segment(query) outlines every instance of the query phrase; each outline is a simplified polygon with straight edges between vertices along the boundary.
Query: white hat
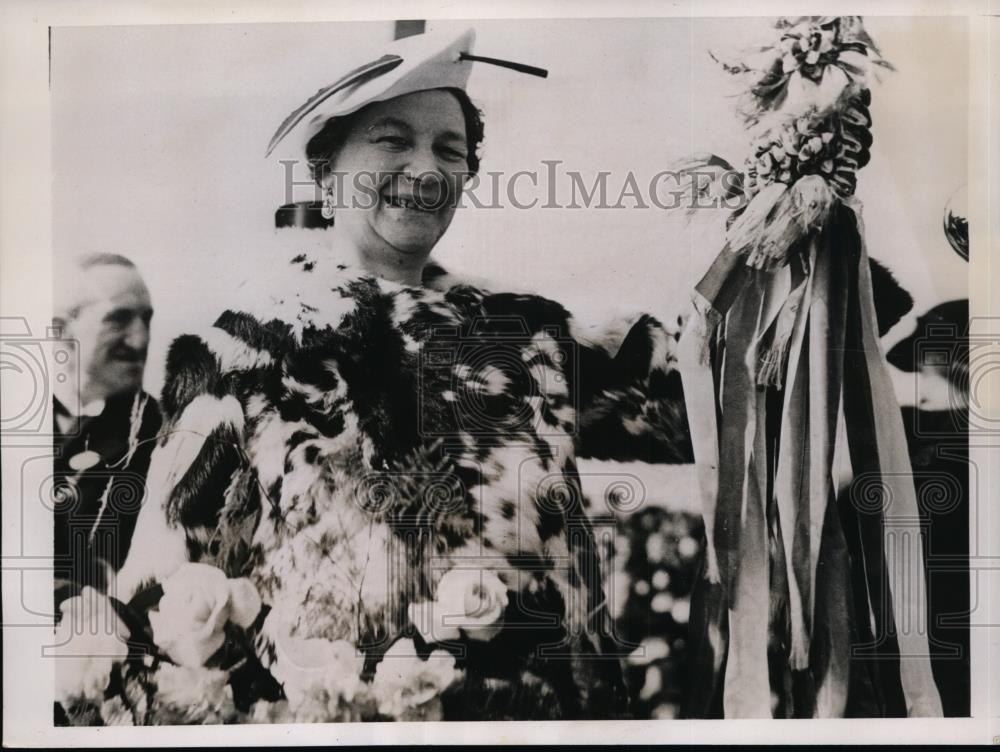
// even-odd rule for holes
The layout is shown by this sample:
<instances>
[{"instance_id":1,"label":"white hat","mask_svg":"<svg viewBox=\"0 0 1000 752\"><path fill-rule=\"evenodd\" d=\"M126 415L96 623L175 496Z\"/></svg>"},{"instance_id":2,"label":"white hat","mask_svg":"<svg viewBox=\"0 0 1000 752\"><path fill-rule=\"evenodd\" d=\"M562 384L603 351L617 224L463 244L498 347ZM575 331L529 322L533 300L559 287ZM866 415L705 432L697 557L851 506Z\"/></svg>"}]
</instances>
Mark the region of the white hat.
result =
<instances>
[{"instance_id":1,"label":"white hat","mask_svg":"<svg viewBox=\"0 0 1000 752\"><path fill-rule=\"evenodd\" d=\"M305 125L304 144L320 131L329 119L350 114L371 103L429 89L448 88L465 89L474 61L489 63L544 77L548 74L545 70L504 60L471 55L475 39L475 30L470 28L456 38L439 33L427 33L399 39L379 58L353 69L333 83L321 89L284 120L270 141L265 156L269 155L279 142L311 115Z\"/></svg>"}]
</instances>

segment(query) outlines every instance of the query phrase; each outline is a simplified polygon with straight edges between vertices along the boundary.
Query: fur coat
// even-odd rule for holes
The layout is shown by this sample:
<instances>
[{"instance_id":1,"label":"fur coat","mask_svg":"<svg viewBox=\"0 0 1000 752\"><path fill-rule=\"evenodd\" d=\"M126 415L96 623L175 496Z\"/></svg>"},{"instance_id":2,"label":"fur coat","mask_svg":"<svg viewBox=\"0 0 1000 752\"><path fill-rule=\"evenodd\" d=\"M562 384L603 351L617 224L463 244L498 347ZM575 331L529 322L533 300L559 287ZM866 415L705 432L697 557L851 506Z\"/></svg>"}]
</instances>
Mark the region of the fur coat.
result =
<instances>
[{"instance_id":1,"label":"fur coat","mask_svg":"<svg viewBox=\"0 0 1000 752\"><path fill-rule=\"evenodd\" d=\"M562 306L539 296L491 292L456 281L437 267L429 267L426 287L414 288L375 279L317 255L299 254L259 280L260 290L242 289L239 308L227 310L205 331L178 337L169 348L162 401L166 425L154 457L131 555L119 575L117 592L126 598L144 584L167 577L184 560L207 560L254 581L267 608L257 631L258 653L265 667L274 656L274 642L283 635L352 640L372 661L408 629L407 605L432 598L441 575L456 566L493 570L511 594L500 634L487 644L469 642L458 650L467 671L518 682L539 680L551 687L559 705L548 717L620 716L625 704L617 644L605 598L595 539L574 458L588 431L613 444L629 441L654 455L690 456L679 377L672 366L674 336L648 315L635 321L617 352L585 339Z\"/></svg>"}]
</instances>

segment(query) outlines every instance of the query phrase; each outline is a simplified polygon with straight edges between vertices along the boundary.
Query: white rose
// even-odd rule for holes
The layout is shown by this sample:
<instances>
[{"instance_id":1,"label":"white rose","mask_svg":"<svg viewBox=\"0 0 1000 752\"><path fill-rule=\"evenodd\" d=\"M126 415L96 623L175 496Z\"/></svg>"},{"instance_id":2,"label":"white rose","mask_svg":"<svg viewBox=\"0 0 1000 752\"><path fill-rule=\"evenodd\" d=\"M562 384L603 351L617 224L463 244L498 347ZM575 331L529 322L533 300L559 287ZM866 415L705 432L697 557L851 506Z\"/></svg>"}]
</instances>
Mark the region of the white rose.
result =
<instances>
[{"instance_id":1,"label":"white rose","mask_svg":"<svg viewBox=\"0 0 1000 752\"><path fill-rule=\"evenodd\" d=\"M218 568L201 563L186 563L162 584L164 592L156 611L150 612L149 617L155 643L178 665L201 667L224 643L224 627L228 620L245 628L252 623L261 607L261 601L256 589L246 578L230 579Z\"/></svg>"},{"instance_id":2,"label":"white rose","mask_svg":"<svg viewBox=\"0 0 1000 752\"><path fill-rule=\"evenodd\" d=\"M457 639L462 631L471 639L487 641L496 636L503 626L503 615L508 603L507 587L492 570L451 569L438 582L435 601L410 604L408 611L410 620L427 642L440 642Z\"/></svg>"},{"instance_id":3,"label":"white rose","mask_svg":"<svg viewBox=\"0 0 1000 752\"><path fill-rule=\"evenodd\" d=\"M83 699L101 702L114 665L124 660L129 652L126 642L130 634L123 622L119 619L107 597L90 587L84 587L80 595L66 600L58 606L63 616L55 631L55 700L66 706Z\"/></svg>"},{"instance_id":4,"label":"white rose","mask_svg":"<svg viewBox=\"0 0 1000 752\"><path fill-rule=\"evenodd\" d=\"M331 702L336 702L340 696L348 703L353 699L361 684L360 676L364 663L364 658L351 643L343 640L331 641L317 638L307 639L287 636L275 640L275 661L271 667L271 673L283 686L285 694L292 708L296 708L319 689L328 693Z\"/></svg>"},{"instance_id":5,"label":"white rose","mask_svg":"<svg viewBox=\"0 0 1000 752\"><path fill-rule=\"evenodd\" d=\"M420 715L421 707L437 701L440 695L456 678L455 658L444 650L435 650L425 661L419 658L412 640L402 639L392 645L376 668L370 692L377 702L380 713L399 719L406 719Z\"/></svg>"}]
</instances>

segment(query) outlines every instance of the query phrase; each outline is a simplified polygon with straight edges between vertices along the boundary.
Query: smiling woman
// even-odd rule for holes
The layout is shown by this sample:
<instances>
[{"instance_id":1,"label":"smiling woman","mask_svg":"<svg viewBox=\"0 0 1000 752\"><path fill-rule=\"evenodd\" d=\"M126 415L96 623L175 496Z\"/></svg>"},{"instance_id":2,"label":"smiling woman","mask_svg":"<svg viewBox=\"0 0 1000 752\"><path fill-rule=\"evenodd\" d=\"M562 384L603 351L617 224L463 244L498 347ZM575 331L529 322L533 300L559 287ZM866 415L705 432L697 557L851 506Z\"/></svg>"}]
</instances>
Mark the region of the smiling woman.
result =
<instances>
[{"instance_id":1,"label":"smiling woman","mask_svg":"<svg viewBox=\"0 0 1000 752\"><path fill-rule=\"evenodd\" d=\"M188 560L214 564L232 578L249 577L264 606L246 633L255 645L244 669L278 681L295 720L355 718L337 703L316 719L311 692L302 692L292 656L350 654L356 656L378 709L362 717L429 718L428 701L442 702L451 719L600 718L626 714L625 690L618 658L632 648L617 644L605 597L598 553L575 461L581 411L595 404L606 414L631 417L627 429L634 439L651 423L683 423L683 416L649 410L641 398L655 382L671 405L680 404L679 382L669 377L672 339L650 316L638 320L613 359L603 347L583 344L563 306L538 296L493 293L436 275L428 257L449 226L466 179L477 170L483 121L464 92L474 36L471 30L449 41L432 35L399 43L382 59L398 65L368 64L354 88L342 80L317 94L282 124L271 147L315 111L302 138L333 227L322 251L294 255L273 275L257 275L261 289L243 288L240 307L225 312L205 331L176 338L168 353L163 400L167 429L154 457L132 553L118 576L117 594L141 604L149 581L169 582ZM408 651L419 676L431 670L424 658L452 661L462 672L432 671L439 690L402 705L379 688ZM243 704L266 697L266 680L252 680ZM329 698L334 677L316 670L310 674Z\"/></svg>"}]
</instances>

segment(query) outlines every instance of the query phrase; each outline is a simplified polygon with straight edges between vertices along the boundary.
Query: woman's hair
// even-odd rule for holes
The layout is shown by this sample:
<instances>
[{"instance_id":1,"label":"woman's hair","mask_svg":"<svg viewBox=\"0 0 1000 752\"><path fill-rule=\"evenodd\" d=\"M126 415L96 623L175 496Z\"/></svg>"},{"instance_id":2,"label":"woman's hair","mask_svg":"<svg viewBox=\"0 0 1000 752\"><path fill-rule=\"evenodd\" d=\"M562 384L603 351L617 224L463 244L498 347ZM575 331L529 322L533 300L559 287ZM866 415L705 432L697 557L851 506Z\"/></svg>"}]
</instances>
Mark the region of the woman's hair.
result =
<instances>
[{"instance_id":1,"label":"woman's hair","mask_svg":"<svg viewBox=\"0 0 1000 752\"><path fill-rule=\"evenodd\" d=\"M348 137L356 117L372 104L346 116L329 119L318 133L310 139L306 146L306 156L313 179L318 183L322 183L329 171L331 162ZM464 117L467 146L467 164L471 175L477 174L480 164L479 152L484 136L484 126L482 114L463 90L455 88L442 88L457 98Z\"/></svg>"}]
</instances>

